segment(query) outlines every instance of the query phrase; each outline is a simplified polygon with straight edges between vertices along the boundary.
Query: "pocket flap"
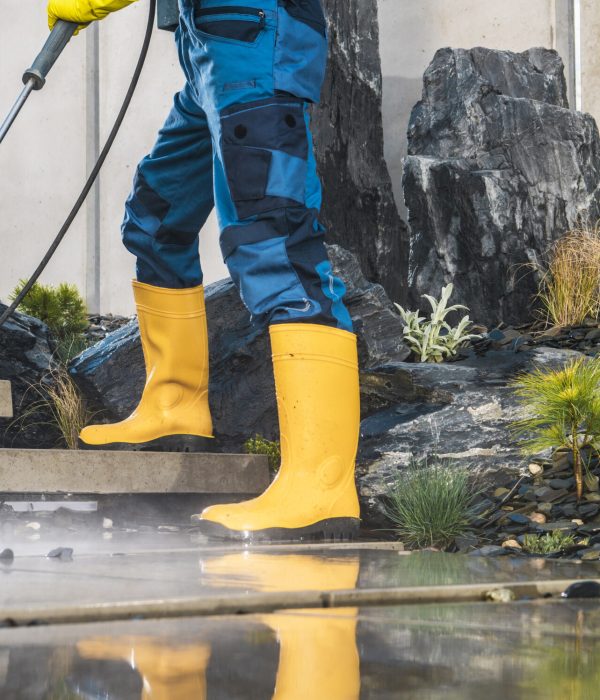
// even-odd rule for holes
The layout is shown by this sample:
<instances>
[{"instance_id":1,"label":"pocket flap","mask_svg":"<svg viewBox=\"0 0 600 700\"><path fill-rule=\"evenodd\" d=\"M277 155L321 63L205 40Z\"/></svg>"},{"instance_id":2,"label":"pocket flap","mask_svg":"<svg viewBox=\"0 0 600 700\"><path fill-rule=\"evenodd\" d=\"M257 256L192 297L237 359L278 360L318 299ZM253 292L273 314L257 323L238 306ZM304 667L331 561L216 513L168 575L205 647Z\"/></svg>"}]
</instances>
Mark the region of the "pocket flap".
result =
<instances>
[{"instance_id":1,"label":"pocket flap","mask_svg":"<svg viewBox=\"0 0 600 700\"><path fill-rule=\"evenodd\" d=\"M234 202L263 199L265 197L272 155L269 150L237 145L223 144L223 154L227 169L227 174L232 198Z\"/></svg>"}]
</instances>

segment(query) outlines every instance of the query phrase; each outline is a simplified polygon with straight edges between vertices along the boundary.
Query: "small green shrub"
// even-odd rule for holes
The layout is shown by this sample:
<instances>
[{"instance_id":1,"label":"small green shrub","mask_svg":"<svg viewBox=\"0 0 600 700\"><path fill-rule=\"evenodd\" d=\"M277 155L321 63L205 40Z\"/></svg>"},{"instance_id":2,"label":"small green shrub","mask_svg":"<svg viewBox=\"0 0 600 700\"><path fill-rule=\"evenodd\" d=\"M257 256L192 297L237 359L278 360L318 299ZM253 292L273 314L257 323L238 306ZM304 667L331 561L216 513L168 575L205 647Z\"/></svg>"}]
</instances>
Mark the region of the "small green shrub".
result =
<instances>
[{"instance_id":1,"label":"small green shrub","mask_svg":"<svg viewBox=\"0 0 600 700\"><path fill-rule=\"evenodd\" d=\"M412 459L406 472L399 475L388 497L387 513L399 538L408 546L416 548L433 547L444 548L449 546L456 537L466 533L473 518L473 502L476 494L469 482L469 474L467 469L455 466L447 461L434 456L420 461Z\"/></svg>"},{"instance_id":2,"label":"small green shrub","mask_svg":"<svg viewBox=\"0 0 600 700\"><path fill-rule=\"evenodd\" d=\"M523 451L527 454L532 454L549 448L555 450L562 448L571 451L578 498L582 497L584 481L583 475L584 461L583 456L586 452L597 453L600 448L600 358L578 358L559 370L537 369L532 372L519 375L513 383L516 395L528 415L512 424L512 431L521 441Z\"/></svg>"},{"instance_id":3,"label":"small green shrub","mask_svg":"<svg viewBox=\"0 0 600 700\"><path fill-rule=\"evenodd\" d=\"M259 435L255 435L254 437L248 439L244 444L244 449L247 454L267 455L268 456L270 469L275 472L279 469L281 458L280 442L276 441L271 441Z\"/></svg>"},{"instance_id":4,"label":"small green shrub","mask_svg":"<svg viewBox=\"0 0 600 700\"><path fill-rule=\"evenodd\" d=\"M401 305L396 305L405 324L403 332L404 339L421 362L441 362L445 359L456 355L460 347L470 340L479 338L481 336L469 333L471 322L468 315L464 316L456 327L451 327L445 319L450 312L468 308L462 305L447 306L448 302L453 291L453 285L449 284L442 289L442 295L439 302L429 295L422 295L432 307L432 312L428 321L425 317L420 317L418 311L407 311Z\"/></svg>"},{"instance_id":5,"label":"small green shrub","mask_svg":"<svg viewBox=\"0 0 600 700\"><path fill-rule=\"evenodd\" d=\"M61 283L56 287L36 283L20 305L19 310L44 322L49 328L57 340L57 355L59 360L65 363L85 348L86 344L83 333L89 324L86 305L75 285ZM26 282L22 279L13 292L10 298L14 300L23 288Z\"/></svg>"},{"instance_id":6,"label":"small green shrub","mask_svg":"<svg viewBox=\"0 0 600 700\"><path fill-rule=\"evenodd\" d=\"M523 547L525 551L534 554L545 555L561 551L575 544L575 539L573 535L557 530L551 533L547 533L543 535L537 535L529 534L524 536Z\"/></svg>"}]
</instances>

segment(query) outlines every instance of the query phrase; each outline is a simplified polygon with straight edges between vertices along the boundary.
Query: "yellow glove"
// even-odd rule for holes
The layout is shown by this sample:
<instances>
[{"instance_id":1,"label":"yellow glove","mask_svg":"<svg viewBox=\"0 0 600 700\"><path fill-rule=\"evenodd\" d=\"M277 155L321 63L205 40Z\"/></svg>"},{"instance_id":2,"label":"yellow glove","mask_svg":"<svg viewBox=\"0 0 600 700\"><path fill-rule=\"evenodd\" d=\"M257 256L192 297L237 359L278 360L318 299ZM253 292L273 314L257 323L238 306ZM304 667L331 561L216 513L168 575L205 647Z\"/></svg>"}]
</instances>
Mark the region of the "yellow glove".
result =
<instances>
[{"instance_id":1,"label":"yellow glove","mask_svg":"<svg viewBox=\"0 0 600 700\"><path fill-rule=\"evenodd\" d=\"M48 14L48 24L51 31L58 19L78 23L80 29L86 27L90 23L96 20L101 20L110 13L121 9L135 2L137 0L49 0L47 8Z\"/></svg>"}]
</instances>

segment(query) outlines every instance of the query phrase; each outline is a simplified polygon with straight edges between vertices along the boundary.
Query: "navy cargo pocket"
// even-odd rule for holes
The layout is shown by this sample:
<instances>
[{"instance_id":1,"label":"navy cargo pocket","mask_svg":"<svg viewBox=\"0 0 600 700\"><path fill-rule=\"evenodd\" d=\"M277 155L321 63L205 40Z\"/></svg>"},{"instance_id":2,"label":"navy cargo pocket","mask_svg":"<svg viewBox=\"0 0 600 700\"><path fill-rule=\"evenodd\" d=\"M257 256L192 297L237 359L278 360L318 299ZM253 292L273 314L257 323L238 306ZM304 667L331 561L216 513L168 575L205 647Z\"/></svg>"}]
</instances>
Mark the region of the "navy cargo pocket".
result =
<instances>
[{"instance_id":1,"label":"navy cargo pocket","mask_svg":"<svg viewBox=\"0 0 600 700\"><path fill-rule=\"evenodd\" d=\"M194 13L195 28L200 32L211 37L240 41L246 43L254 43L258 38L266 23L266 15L264 11L256 8L240 6L225 6L227 7L197 8Z\"/></svg>"},{"instance_id":2,"label":"navy cargo pocket","mask_svg":"<svg viewBox=\"0 0 600 700\"><path fill-rule=\"evenodd\" d=\"M263 100L232 106L221 112L222 134L222 155L231 196L241 220L268 211L304 203L308 162L308 139L303 102L289 97L277 96Z\"/></svg>"},{"instance_id":3,"label":"navy cargo pocket","mask_svg":"<svg viewBox=\"0 0 600 700\"><path fill-rule=\"evenodd\" d=\"M280 0L280 3L289 14L297 20L311 27L323 36L326 36L326 20L321 5L320 0Z\"/></svg>"},{"instance_id":4,"label":"navy cargo pocket","mask_svg":"<svg viewBox=\"0 0 600 700\"><path fill-rule=\"evenodd\" d=\"M239 206L246 202L265 198L272 153L268 150L223 143L223 155L227 170L228 183L233 201Z\"/></svg>"}]
</instances>

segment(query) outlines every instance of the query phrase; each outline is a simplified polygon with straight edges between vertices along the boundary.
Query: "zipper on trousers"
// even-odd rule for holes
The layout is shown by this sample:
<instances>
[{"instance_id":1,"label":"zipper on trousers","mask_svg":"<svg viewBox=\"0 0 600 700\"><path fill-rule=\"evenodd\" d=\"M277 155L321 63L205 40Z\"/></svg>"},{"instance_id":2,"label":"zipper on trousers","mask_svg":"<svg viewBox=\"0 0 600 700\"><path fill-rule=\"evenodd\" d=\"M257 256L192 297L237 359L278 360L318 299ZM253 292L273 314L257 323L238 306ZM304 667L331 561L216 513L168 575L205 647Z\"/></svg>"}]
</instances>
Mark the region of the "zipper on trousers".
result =
<instances>
[{"instance_id":1,"label":"zipper on trousers","mask_svg":"<svg viewBox=\"0 0 600 700\"><path fill-rule=\"evenodd\" d=\"M265 26L266 18L266 14L264 10L251 7L239 6L225 6L227 7L200 8L196 10L195 15L196 19L218 16L226 17L232 15L245 15L253 18L260 24L261 28Z\"/></svg>"}]
</instances>

